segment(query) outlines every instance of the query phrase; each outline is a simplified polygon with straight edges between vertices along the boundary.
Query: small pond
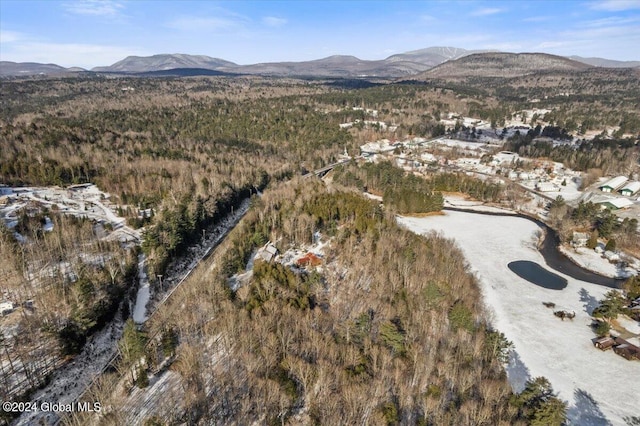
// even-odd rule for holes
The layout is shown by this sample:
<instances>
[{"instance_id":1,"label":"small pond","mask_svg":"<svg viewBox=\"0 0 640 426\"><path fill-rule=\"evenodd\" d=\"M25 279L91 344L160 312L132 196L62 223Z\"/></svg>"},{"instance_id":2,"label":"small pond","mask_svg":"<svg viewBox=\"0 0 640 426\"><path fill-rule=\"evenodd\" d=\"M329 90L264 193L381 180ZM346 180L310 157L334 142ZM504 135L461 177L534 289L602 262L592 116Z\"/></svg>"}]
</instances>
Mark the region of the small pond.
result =
<instances>
[{"instance_id":1,"label":"small pond","mask_svg":"<svg viewBox=\"0 0 640 426\"><path fill-rule=\"evenodd\" d=\"M507 265L510 270L520 277L532 283L547 289L558 290L564 289L568 283L566 279L556 274L545 269L537 263L529 261L514 261Z\"/></svg>"}]
</instances>

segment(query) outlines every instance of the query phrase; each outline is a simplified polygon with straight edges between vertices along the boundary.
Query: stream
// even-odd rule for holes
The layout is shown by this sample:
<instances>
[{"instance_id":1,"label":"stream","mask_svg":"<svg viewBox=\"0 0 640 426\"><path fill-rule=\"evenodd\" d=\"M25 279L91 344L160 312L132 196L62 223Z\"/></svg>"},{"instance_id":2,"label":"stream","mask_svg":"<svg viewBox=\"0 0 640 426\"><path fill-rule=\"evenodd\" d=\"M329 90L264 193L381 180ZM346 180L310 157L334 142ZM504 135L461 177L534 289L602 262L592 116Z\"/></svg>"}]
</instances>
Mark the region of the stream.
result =
<instances>
[{"instance_id":1,"label":"stream","mask_svg":"<svg viewBox=\"0 0 640 426\"><path fill-rule=\"evenodd\" d=\"M545 232L545 237L541 247L538 247L538 250L545 260L546 264L552 269L578 280L593 283L611 288L620 289L625 280L606 277L585 269L573 262L558 249L560 242L557 232L541 221L519 213L505 213L483 212L465 209L449 207L446 207L442 210L482 215L509 217L519 217L533 222Z\"/></svg>"}]
</instances>

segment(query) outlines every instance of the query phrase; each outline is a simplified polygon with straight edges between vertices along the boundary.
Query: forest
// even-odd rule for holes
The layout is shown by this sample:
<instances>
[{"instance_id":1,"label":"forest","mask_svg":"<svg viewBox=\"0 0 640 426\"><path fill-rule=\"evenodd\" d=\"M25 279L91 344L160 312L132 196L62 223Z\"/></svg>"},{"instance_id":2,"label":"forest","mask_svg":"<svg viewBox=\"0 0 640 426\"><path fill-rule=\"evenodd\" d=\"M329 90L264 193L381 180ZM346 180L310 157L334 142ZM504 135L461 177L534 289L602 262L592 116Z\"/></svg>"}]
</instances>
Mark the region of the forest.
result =
<instances>
[{"instance_id":1,"label":"forest","mask_svg":"<svg viewBox=\"0 0 640 426\"><path fill-rule=\"evenodd\" d=\"M474 281L452 243L436 236L416 237L394 227L393 213L429 213L442 209L442 192L461 192L483 201L495 201L504 195L505 188L455 173L434 173L424 179L403 173L389 164L346 165L334 171L334 187L296 176L334 162L342 151L357 155L359 144L385 137L433 136L445 133L439 119L451 111L487 118L498 128L513 111L526 107L525 94L538 95L529 82L501 87L431 81L382 84L240 76L236 77L141 78L89 76L3 80L0 95L0 184L10 186L61 186L90 182L109 195L117 214L141 233L140 247L127 247L103 237L111 231L90 220L71 217L54 208L30 207L19 213L13 232L0 224L0 276L4 298L21 301L16 312L2 319L1 399L28 399L33 390L46 384L55 369L73 360L89 337L116 316L125 321L137 290L139 255L144 255L153 290L159 287L158 279L221 218L251 196L252 209L211 259L210 270L197 273L141 331L128 321L119 346L119 373L104 376L104 389L126 377L144 388L146 375L168 374L177 378L181 390L165 419L190 423L250 418L263 423L301 422L331 424L369 419L371 423L468 424L525 423L544 412L535 407L553 400L553 415L563 412L545 383L531 383L536 396L524 402L510 392L500 360L507 343L488 325ZM543 100L545 107L556 101L552 127L561 134L619 124L635 132L633 86L622 76L571 96L577 103L571 109L560 96ZM583 141L577 149L553 148L523 135L508 142L522 155L551 157L579 170L612 172L638 160L638 146L624 139ZM332 241L321 271L292 270L275 264L255 262L251 283L235 291L227 283L233 275L244 272L254 251L271 240L281 250L312 242L317 231ZM592 215L587 219L560 206L557 216L583 222L591 229L610 234L622 246L631 244L624 231L631 226ZM344 130L341 123L372 118L367 110L376 110L377 119L397 126L395 133L360 124ZM127 419L126 404L103 419L105 423L120 424ZM386 211L355 193L364 190L383 197ZM127 396L111 390L100 397L121 401ZM614 95L622 94L617 105L603 95L609 88ZM53 222L53 232L42 232L45 216ZM593 100L603 107L595 115L588 107ZM576 88L572 79L560 83Z\"/></svg>"},{"instance_id":2,"label":"forest","mask_svg":"<svg viewBox=\"0 0 640 426\"><path fill-rule=\"evenodd\" d=\"M146 424L257 422L267 424L339 424L346 423L389 424L559 424L564 419L565 403L555 398L548 382L531 381L530 389L520 397L511 393L502 364L510 342L489 326L480 300L478 287L452 242L435 235L420 237L397 227L393 215L383 212L378 205L353 192L327 187L321 183L299 178L267 190L215 254L166 304L147 328L147 337L132 337L122 343L128 348L145 341L138 355L123 361L117 373L106 375L88 398L98 398L114 407L100 422L113 425L145 420ZM301 269L257 260L253 265L251 278L242 288L231 290L228 280L247 259L265 238L275 242L280 251L308 243L317 231L331 241L320 268ZM152 376L170 383L172 391L162 391L164 404L141 419L128 389L140 386L152 399L158 390L145 379ZM87 423L91 415L78 415L71 424Z\"/></svg>"}]
</instances>

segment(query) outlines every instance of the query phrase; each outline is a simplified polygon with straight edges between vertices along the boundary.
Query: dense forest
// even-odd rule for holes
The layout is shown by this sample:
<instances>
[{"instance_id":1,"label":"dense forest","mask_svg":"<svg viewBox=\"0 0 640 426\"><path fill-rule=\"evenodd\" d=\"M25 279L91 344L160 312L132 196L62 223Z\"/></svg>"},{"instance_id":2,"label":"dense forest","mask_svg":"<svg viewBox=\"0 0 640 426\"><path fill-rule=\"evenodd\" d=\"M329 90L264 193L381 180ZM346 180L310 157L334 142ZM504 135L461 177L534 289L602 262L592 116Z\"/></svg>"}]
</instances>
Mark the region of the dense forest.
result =
<instances>
[{"instance_id":1,"label":"dense forest","mask_svg":"<svg viewBox=\"0 0 640 426\"><path fill-rule=\"evenodd\" d=\"M560 424L565 409L562 402L554 398L547 381L541 387L532 381L531 391L522 398L512 395L501 364L510 344L502 335L488 326L474 278L466 272L464 261L453 243L433 234L424 238L398 228L393 217L359 194L328 189L323 183L301 179L265 192L207 265L203 265L188 283L179 289L148 326L148 337L130 338L129 342L148 342L138 354L118 369L126 373L106 376L93 395L114 407L101 423L113 425L145 420L149 424L242 422L324 424L363 423L372 424L523 424L537 417L540 424ZM310 242L317 231L330 242L320 268L297 268L256 260L249 282L233 291L228 280L266 238L274 241L281 252ZM159 389L138 378L151 375L170 384L170 391L162 391L163 404L143 419L137 414L135 400L126 389L139 385L152 399ZM73 421L78 424L89 420L81 415Z\"/></svg>"},{"instance_id":2,"label":"dense forest","mask_svg":"<svg viewBox=\"0 0 640 426\"><path fill-rule=\"evenodd\" d=\"M461 173L434 173L425 178L406 173L401 169L394 166L389 162L367 163L361 166L353 164L338 167L333 176L333 180L338 183L383 196L383 202L400 214L413 213L426 213L440 211L443 206L442 192L453 192L466 194L478 200L497 202L505 190L501 185L485 182L465 175Z\"/></svg>"}]
</instances>

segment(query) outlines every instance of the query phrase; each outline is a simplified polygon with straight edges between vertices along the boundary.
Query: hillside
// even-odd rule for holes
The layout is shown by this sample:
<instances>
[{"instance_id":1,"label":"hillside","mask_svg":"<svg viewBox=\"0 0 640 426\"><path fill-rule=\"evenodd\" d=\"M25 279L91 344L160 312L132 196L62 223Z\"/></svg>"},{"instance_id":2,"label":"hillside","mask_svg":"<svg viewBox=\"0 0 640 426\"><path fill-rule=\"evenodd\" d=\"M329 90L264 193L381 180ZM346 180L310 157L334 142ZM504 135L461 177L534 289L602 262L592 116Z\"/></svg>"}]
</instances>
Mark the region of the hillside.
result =
<instances>
[{"instance_id":1,"label":"hillside","mask_svg":"<svg viewBox=\"0 0 640 426\"><path fill-rule=\"evenodd\" d=\"M43 74L51 75L54 74L62 74L66 73L84 71L83 69L75 67L73 68L67 68L54 64L45 64L30 62L19 63L8 61L0 61L0 76L21 76Z\"/></svg>"},{"instance_id":2,"label":"hillside","mask_svg":"<svg viewBox=\"0 0 640 426\"><path fill-rule=\"evenodd\" d=\"M150 354L141 377L148 375L148 386L137 389L131 380L129 359L119 365L118 373L106 377L96 398L113 409L109 416L117 424L149 424L153 422L205 424L518 424L520 414L510 403L511 394L499 359L509 345L500 334L487 329L477 285L454 244L435 235L419 237L400 229L376 204L353 192L327 188L319 181L298 179L266 191L209 262L197 270L147 324ZM267 263L258 257L242 279L247 258L267 240L276 241L282 255ZM301 267L287 260L295 248L314 251L321 267ZM90 413L73 418L74 424L88 424L93 420ZM228 287L231 276L244 282L235 290Z\"/></svg>"},{"instance_id":3,"label":"hillside","mask_svg":"<svg viewBox=\"0 0 640 426\"><path fill-rule=\"evenodd\" d=\"M111 65L95 67L90 71L97 72L126 73L144 73L148 76L218 75L206 71L216 71L228 74L246 74L250 75L324 77L370 77L399 78L416 75L416 79L448 77L510 77L530 74L534 72L554 70L580 70L593 66L611 68L630 68L640 66L640 61L615 61L601 58L563 57L540 53L504 53L479 50L470 50L454 47L430 47L392 55L382 60L365 60L349 55L336 55L309 61L285 61L240 65L227 60L201 55L177 54L160 54L146 57L130 56ZM6 62L0 62L0 76L15 76L41 74L52 75L75 71L85 71L80 68L66 68L53 64L23 63ZM187 73L175 70L192 70Z\"/></svg>"},{"instance_id":4,"label":"hillside","mask_svg":"<svg viewBox=\"0 0 640 426\"><path fill-rule=\"evenodd\" d=\"M188 68L215 70L221 67L231 68L237 65L235 63L221 59L202 55L172 54L160 54L147 57L130 56L110 66L93 68L92 71L107 72L122 72L133 73Z\"/></svg>"},{"instance_id":5,"label":"hillside","mask_svg":"<svg viewBox=\"0 0 640 426\"><path fill-rule=\"evenodd\" d=\"M474 54L455 60L446 62L417 76L416 79L443 78L492 77L514 77L549 71L583 71L591 66L563 57L541 53L505 53L494 52Z\"/></svg>"},{"instance_id":6,"label":"hillside","mask_svg":"<svg viewBox=\"0 0 640 426\"><path fill-rule=\"evenodd\" d=\"M640 61L619 61L596 57L584 57L572 55L568 57L569 59L584 63L590 65L599 67L610 68L633 68L640 67Z\"/></svg>"},{"instance_id":7,"label":"hillside","mask_svg":"<svg viewBox=\"0 0 640 426\"><path fill-rule=\"evenodd\" d=\"M482 53L487 51L475 50L470 50L454 47L429 47L429 48L411 51L390 56L384 60L387 62L413 62L425 65L431 68L450 60L454 60L476 53Z\"/></svg>"},{"instance_id":8,"label":"hillside","mask_svg":"<svg viewBox=\"0 0 640 426\"><path fill-rule=\"evenodd\" d=\"M385 60L373 61L362 60L353 56L336 55L317 60L298 62L278 62L249 65L232 68L226 67L220 69L228 72L232 71L239 73L284 76L307 76L330 77L357 77L361 76L384 77L398 77L416 74L429 68L429 66L417 62L407 61L389 61Z\"/></svg>"}]
</instances>

